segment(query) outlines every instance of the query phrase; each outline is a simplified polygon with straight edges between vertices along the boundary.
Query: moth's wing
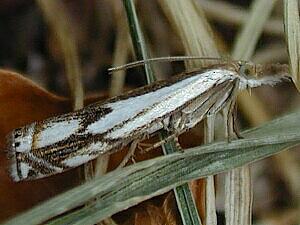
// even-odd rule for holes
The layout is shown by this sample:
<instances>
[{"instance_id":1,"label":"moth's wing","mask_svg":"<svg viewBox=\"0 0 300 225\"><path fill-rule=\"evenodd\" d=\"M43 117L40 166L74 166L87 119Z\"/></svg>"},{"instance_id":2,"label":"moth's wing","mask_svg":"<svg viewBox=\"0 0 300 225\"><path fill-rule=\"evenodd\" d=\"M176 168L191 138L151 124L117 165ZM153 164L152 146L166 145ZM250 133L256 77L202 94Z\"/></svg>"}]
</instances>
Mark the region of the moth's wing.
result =
<instances>
[{"instance_id":1,"label":"moth's wing","mask_svg":"<svg viewBox=\"0 0 300 225\"><path fill-rule=\"evenodd\" d=\"M10 160L10 173L13 179L16 181L32 176L33 177L38 175L34 168L40 167L42 171L50 173L55 171L60 172L61 168L54 166L47 162L47 160L37 156L32 151L36 149L44 148L62 140L69 137L74 132L78 129L79 123L78 113L70 113L55 117L42 121L33 123L14 130L7 136L8 155Z\"/></svg>"},{"instance_id":2,"label":"moth's wing","mask_svg":"<svg viewBox=\"0 0 300 225\"><path fill-rule=\"evenodd\" d=\"M223 82L213 86L202 95L193 101L192 101L190 105L183 109L183 113L187 114L186 128L189 129L193 127L209 115L214 114L221 110L227 104L231 101L233 97L233 93L235 90L235 86L237 82L236 80L225 80Z\"/></svg>"}]
</instances>

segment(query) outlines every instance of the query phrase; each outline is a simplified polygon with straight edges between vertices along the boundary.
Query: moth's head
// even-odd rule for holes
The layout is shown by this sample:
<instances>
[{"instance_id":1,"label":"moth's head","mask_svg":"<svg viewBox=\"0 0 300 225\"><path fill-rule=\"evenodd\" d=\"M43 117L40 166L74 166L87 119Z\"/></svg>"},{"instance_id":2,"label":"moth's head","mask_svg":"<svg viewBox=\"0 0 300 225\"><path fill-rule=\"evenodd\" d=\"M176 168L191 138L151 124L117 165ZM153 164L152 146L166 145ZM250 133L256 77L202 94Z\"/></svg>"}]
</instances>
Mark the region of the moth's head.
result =
<instances>
[{"instance_id":1,"label":"moth's head","mask_svg":"<svg viewBox=\"0 0 300 225\"><path fill-rule=\"evenodd\" d=\"M24 127L18 128L12 131L7 137L8 147L7 145L8 156L10 163L9 168L11 177L12 177L14 181L19 181L28 177L29 169L30 169L26 163L23 159L22 155L26 154L31 151L34 130L35 124L31 124Z\"/></svg>"},{"instance_id":2,"label":"moth's head","mask_svg":"<svg viewBox=\"0 0 300 225\"><path fill-rule=\"evenodd\" d=\"M257 77L258 73L256 64L253 63L249 61L245 61L241 60L235 63L235 66L236 70L240 77L247 79L252 77Z\"/></svg>"},{"instance_id":3,"label":"moth's head","mask_svg":"<svg viewBox=\"0 0 300 225\"><path fill-rule=\"evenodd\" d=\"M240 77L240 89L244 89L256 87L263 85L268 85L273 86L276 84L285 80L289 80L288 67L285 65L276 64L266 65L255 64L251 62L245 61L239 61L237 64L237 71Z\"/></svg>"}]
</instances>

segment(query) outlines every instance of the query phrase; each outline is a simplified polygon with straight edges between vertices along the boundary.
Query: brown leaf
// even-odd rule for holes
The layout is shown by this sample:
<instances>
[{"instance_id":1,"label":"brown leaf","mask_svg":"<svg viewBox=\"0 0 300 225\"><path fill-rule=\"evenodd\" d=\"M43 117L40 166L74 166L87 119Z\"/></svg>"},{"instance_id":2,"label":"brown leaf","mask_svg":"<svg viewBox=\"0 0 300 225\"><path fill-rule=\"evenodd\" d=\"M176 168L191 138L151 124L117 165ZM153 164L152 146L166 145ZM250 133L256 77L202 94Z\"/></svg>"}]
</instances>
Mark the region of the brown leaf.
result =
<instances>
[{"instance_id":1,"label":"brown leaf","mask_svg":"<svg viewBox=\"0 0 300 225\"><path fill-rule=\"evenodd\" d=\"M9 165L6 154L6 141L5 136L13 129L19 127L37 120L42 120L49 117L67 112L71 110L71 104L69 100L55 95L48 92L22 76L16 73L4 70L0 70L0 156L0 197L0 222L20 212L30 208L38 203L72 187L78 183L78 169L71 170L67 172L47 178L33 181L29 181L17 183L13 182L9 176L7 169ZM90 102L98 98L93 98Z\"/></svg>"},{"instance_id":2,"label":"brown leaf","mask_svg":"<svg viewBox=\"0 0 300 225\"><path fill-rule=\"evenodd\" d=\"M204 179L198 179L200 180L195 180L191 182L190 183L190 188L193 194L193 195L200 218L205 218L205 185L206 180Z\"/></svg>"},{"instance_id":3,"label":"brown leaf","mask_svg":"<svg viewBox=\"0 0 300 225\"><path fill-rule=\"evenodd\" d=\"M141 218L140 220L136 219L136 225L141 224L147 223L147 222L151 225L161 225L166 224L165 216L163 211L158 207L151 204L148 204L146 208L147 216L144 217L143 220Z\"/></svg>"},{"instance_id":4,"label":"brown leaf","mask_svg":"<svg viewBox=\"0 0 300 225\"><path fill-rule=\"evenodd\" d=\"M162 207L165 217L166 224L174 225L177 224L181 224L177 221L180 221L180 218L178 210L175 199L174 194L173 192L169 192L166 197L163 203Z\"/></svg>"},{"instance_id":5,"label":"brown leaf","mask_svg":"<svg viewBox=\"0 0 300 225\"><path fill-rule=\"evenodd\" d=\"M137 210L134 213L134 222L133 220L131 224L138 225L142 224L145 225L168 225L170 224L166 223L166 218L163 211L162 211L160 207L153 205L153 204L148 202L147 204L141 204L141 207ZM127 224L129 221L126 222L126 223Z\"/></svg>"}]
</instances>

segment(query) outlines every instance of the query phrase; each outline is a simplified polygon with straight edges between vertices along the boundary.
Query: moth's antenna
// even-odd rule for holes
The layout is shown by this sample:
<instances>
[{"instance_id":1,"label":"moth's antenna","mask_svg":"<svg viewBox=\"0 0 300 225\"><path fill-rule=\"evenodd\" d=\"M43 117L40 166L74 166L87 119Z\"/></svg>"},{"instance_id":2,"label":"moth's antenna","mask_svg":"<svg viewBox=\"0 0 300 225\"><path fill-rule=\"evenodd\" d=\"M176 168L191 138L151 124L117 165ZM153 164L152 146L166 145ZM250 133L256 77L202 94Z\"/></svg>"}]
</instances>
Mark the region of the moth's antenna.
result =
<instances>
[{"instance_id":1,"label":"moth's antenna","mask_svg":"<svg viewBox=\"0 0 300 225\"><path fill-rule=\"evenodd\" d=\"M149 63L158 62L172 62L176 61L193 60L206 60L221 61L225 62L230 61L225 59L215 57L211 57L195 56L169 56L167 57L160 57L147 59L133 62L119 66L113 67L114 68L109 68L108 71L110 73L116 71L125 69L126 70L132 68ZM235 60L230 60L232 63Z\"/></svg>"}]
</instances>

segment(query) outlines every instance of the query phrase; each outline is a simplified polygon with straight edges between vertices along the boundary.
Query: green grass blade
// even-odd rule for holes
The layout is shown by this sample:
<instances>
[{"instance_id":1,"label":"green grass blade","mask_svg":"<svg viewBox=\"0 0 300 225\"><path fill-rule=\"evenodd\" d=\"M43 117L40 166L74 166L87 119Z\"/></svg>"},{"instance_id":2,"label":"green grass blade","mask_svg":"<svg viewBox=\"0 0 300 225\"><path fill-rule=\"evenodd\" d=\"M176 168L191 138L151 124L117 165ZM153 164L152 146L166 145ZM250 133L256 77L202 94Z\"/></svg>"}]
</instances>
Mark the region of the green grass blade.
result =
<instances>
[{"instance_id":1,"label":"green grass blade","mask_svg":"<svg viewBox=\"0 0 300 225\"><path fill-rule=\"evenodd\" d=\"M174 187L174 192L177 204L181 217L183 224L186 225L201 224L201 220L199 216L195 202L193 198L193 196L188 184L187 183L182 185L175 188ZM171 154L177 152L178 152L174 141L172 141L165 144L163 146L163 151L165 155ZM160 135L160 139L163 139L168 137L167 132L162 132Z\"/></svg>"},{"instance_id":2,"label":"green grass blade","mask_svg":"<svg viewBox=\"0 0 300 225\"><path fill-rule=\"evenodd\" d=\"M149 57L148 53L142 32L140 26L133 1L131 0L123 0L123 4L125 8L129 26L131 36L133 45L134 47L134 51L136 55L137 60L141 60L148 59ZM155 81L155 77L151 64L146 63L144 66L148 84L153 82Z\"/></svg>"},{"instance_id":3,"label":"green grass blade","mask_svg":"<svg viewBox=\"0 0 300 225\"><path fill-rule=\"evenodd\" d=\"M250 168L246 165L245 167L236 169L228 172L225 179L225 211L226 225L236 225L240 224L249 225L252 223L252 213L253 195ZM271 14L276 1L277 0L256 0L252 2L248 20L245 23L241 31L237 37L233 48L232 55L233 59L238 59L249 60L253 54L266 22Z\"/></svg>"},{"instance_id":4,"label":"green grass blade","mask_svg":"<svg viewBox=\"0 0 300 225\"><path fill-rule=\"evenodd\" d=\"M174 189L174 190L179 211L184 225L200 225L201 223L200 217L198 216L198 212L190 190L188 185L183 185ZM148 53L147 49L137 16L134 4L132 0L125 0L123 1L126 11L132 40L137 58L137 60L142 60L148 58ZM163 145L164 154L169 154L178 151L175 144L173 140L172 140L167 143ZM155 76L151 66L151 64L145 64L145 70L148 84L155 81ZM160 134L160 139L164 139L168 135L166 131L162 131ZM185 198L184 196L190 196Z\"/></svg>"},{"instance_id":5,"label":"green grass blade","mask_svg":"<svg viewBox=\"0 0 300 225\"><path fill-rule=\"evenodd\" d=\"M300 142L300 112L296 112L270 122L260 127L241 133L246 138L228 143L221 142L195 148L186 151L182 153L176 153L141 162L107 174L90 182L84 184L58 196L7 222L6 225L12 225L27 224L39 224L63 213L80 206L91 199L97 199L95 202L88 206L74 210L70 213L52 221L48 224L93 224L123 210L139 203L154 196L164 193L179 185L183 184L191 180L223 172L261 159L277 153ZM261 142L257 141L253 143L256 137L260 137ZM252 143L253 144L245 148L246 143ZM263 141L267 136L270 142ZM214 153L204 154L204 152L212 152L216 150ZM272 140L277 140L273 144Z\"/></svg>"}]
</instances>

